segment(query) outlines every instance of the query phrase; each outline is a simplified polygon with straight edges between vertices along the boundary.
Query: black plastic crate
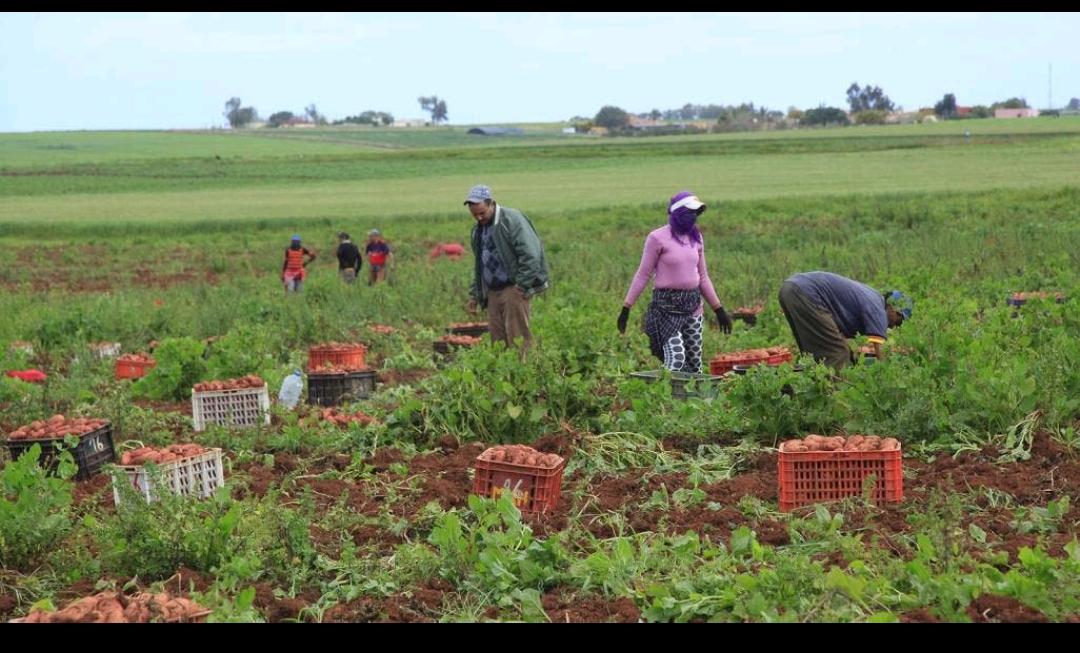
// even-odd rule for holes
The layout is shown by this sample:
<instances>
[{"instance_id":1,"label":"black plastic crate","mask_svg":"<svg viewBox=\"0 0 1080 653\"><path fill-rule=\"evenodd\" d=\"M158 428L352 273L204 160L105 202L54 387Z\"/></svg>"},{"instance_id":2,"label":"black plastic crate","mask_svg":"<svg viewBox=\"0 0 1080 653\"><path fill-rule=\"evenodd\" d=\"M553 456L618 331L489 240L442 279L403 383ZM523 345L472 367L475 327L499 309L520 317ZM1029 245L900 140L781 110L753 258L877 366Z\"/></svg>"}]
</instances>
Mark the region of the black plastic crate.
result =
<instances>
[{"instance_id":1,"label":"black plastic crate","mask_svg":"<svg viewBox=\"0 0 1080 653\"><path fill-rule=\"evenodd\" d=\"M113 436L113 428L110 422L96 429L80 436L78 445L71 451L78 468L76 480L85 480L100 472L105 465L117 461ZM24 454L36 443L42 447L38 464L53 473L59 464L58 455L63 449L64 438L57 439L36 439L8 440L6 444L9 454L13 460Z\"/></svg>"},{"instance_id":2,"label":"black plastic crate","mask_svg":"<svg viewBox=\"0 0 1080 653\"><path fill-rule=\"evenodd\" d=\"M368 398L375 389L375 371L363 371L346 374L308 374L307 403L323 406L337 406L345 402Z\"/></svg>"},{"instance_id":3,"label":"black plastic crate","mask_svg":"<svg viewBox=\"0 0 1080 653\"><path fill-rule=\"evenodd\" d=\"M480 337L488 333L489 333L489 327L487 323L480 323L467 326L463 325L449 327L445 330L448 334L457 335L463 335L475 337Z\"/></svg>"}]
</instances>

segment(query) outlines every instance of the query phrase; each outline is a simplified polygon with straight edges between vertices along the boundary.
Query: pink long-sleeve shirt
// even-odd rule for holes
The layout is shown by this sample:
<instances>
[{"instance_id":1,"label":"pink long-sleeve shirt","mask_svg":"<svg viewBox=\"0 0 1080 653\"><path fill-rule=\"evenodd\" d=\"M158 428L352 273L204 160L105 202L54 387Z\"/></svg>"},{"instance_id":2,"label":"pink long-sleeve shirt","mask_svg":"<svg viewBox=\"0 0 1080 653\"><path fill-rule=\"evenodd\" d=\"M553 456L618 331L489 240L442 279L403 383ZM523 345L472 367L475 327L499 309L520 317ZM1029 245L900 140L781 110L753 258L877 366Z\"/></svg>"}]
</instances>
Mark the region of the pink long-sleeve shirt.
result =
<instances>
[{"instance_id":1,"label":"pink long-sleeve shirt","mask_svg":"<svg viewBox=\"0 0 1080 653\"><path fill-rule=\"evenodd\" d=\"M654 288L687 290L700 287L704 300L715 310L722 305L708 274L704 251L704 243L680 242L673 237L670 227L666 225L649 233L646 239L641 260L623 304L631 308L653 277ZM703 315L703 305L696 310L695 315Z\"/></svg>"}]
</instances>

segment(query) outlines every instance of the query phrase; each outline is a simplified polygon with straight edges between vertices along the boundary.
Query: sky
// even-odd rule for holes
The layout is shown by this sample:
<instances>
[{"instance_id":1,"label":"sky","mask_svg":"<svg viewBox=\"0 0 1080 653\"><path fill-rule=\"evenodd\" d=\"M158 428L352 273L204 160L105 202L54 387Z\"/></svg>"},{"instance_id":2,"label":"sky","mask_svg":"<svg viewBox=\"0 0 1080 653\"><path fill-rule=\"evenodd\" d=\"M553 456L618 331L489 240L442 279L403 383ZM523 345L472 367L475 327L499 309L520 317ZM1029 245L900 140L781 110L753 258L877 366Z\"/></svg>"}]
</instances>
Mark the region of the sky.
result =
<instances>
[{"instance_id":1,"label":"sky","mask_svg":"<svg viewBox=\"0 0 1080 653\"><path fill-rule=\"evenodd\" d=\"M303 116L310 105L331 122L375 110L402 119L431 118L418 99L433 96L445 102L449 125L551 122L594 116L607 105L635 114L694 105L742 105L782 111L823 107L847 108L848 87L879 88L900 109L931 107L951 92L959 106L985 105L1020 97L1036 108L1060 108L1080 95L1080 12L886 12L866 13L590 12L510 13L402 12L304 13L282 12L212 13L0 12L0 132L199 129L227 127L225 103L235 96L264 119L281 110Z\"/></svg>"}]
</instances>

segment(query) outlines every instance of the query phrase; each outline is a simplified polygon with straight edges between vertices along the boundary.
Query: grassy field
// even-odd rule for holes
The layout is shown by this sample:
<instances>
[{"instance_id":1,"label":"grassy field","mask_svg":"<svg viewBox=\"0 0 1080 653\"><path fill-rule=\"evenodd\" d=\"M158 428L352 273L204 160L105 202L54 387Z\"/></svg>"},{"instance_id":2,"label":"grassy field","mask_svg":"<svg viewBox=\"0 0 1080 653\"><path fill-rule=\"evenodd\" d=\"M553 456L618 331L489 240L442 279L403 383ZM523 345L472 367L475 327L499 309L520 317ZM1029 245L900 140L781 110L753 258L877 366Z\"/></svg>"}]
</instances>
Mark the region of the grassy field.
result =
<instances>
[{"instance_id":1,"label":"grassy field","mask_svg":"<svg viewBox=\"0 0 1080 653\"><path fill-rule=\"evenodd\" d=\"M36 386L0 374L0 434L56 414L109 419L121 449L195 441L225 451L226 490L203 502L176 500L115 505L106 473L82 482L43 476L27 459L0 461L0 618L21 616L105 589L180 592L209 608L211 621L1075 621L1079 618L1080 430L1080 252L1080 119L1048 118L753 134L596 139L536 128L520 138L479 139L458 129L173 133L139 132L0 135L0 238L10 263L0 268L0 371L43 369L49 382ZM728 308L761 306L756 325L739 321L729 336L708 321L706 355L794 344L774 296L787 274L825 268L914 297L915 317L889 335L887 360L851 368L835 380L820 366L759 366L743 377L724 377L714 400L674 401L670 383L645 383L629 374L659 368L637 328L619 335L614 325L647 233L663 223L667 197L687 187L711 205L701 220L710 275ZM473 221L460 201L477 181L534 219L548 253L553 287L532 303L537 345L526 360L496 347L474 346L447 360L433 355L432 343L450 324L478 319L463 312L473 260L427 259L436 243L465 240ZM341 407L376 421L337 428L309 404L291 412L273 402L270 425L193 433L190 400L193 383L259 374L274 396L286 373L306 365L309 345L363 341L380 386L370 397ZM777 445L784 439L819 433L883 434L903 442L904 502L876 506L864 496L786 514L777 510ZM529 444L568 456L561 506L552 515L524 517L507 502L470 498L470 469L480 451L494 443ZM339 229L361 239L372 226L382 230L396 251L397 269L386 284L345 286L331 255ZM319 254L302 293L286 296L278 280L283 249L294 232ZM153 349L157 367L139 381L116 380L111 362L88 355L88 345L118 341L126 354ZM1041 292L1020 308L1005 303L1016 292ZM630 315L636 328L644 299Z\"/></svg>"},{"instance_id":2,"label":"grassy field","mask_svg":"<svg viewBox=\"0 0 1080 653\"><path fill-rule=\"evenodd\" d=\"M375 219L458 213L459 198L472 183L487 182L504 202L540 216L615 206L661 205L672 189L691 188L716 207L728 202L789 197L869 195L1058 187L1075 183L1080 120L1047 118L1024 121L975 121L961 123L975 134L970 141L956 135L960 123L887 127L637 139L566 139L563 145L491 139L492 146L447 147L439 130L400 134L399 150L379 153L357 152L328 130L300 132L283 137L261 133L85 133L0 135L0 226L8 233L24 232L32 226L142 224L322 219L339 220L361 215Z\"/></svg>"}]
</instances>

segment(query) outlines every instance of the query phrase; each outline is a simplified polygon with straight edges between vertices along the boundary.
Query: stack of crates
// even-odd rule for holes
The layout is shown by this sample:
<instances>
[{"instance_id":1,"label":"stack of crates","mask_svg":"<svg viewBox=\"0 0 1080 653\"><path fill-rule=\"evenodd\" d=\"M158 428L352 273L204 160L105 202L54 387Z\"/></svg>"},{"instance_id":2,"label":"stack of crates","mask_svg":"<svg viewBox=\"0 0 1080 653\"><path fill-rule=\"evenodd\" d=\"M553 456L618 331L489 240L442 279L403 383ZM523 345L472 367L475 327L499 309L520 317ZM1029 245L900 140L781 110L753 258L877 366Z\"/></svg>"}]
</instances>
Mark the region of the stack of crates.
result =
<instances>
[{"instance_id":1,"label":"stack of crates","mask_svg":"<svg viewBox=\"0 0 1080 653\"><path fill-rule=\"evenodd\" d=\"M108 422L101 426L80 436L78 444L71 452L78 467L76 480L86 480L100 472L106 464L114 462L116 458L112 424ZM7 440L6 445L11 459L15 460L28 451L35 444L39 444L41 448L39 463L41 467L54 472L59 462L58 456L64 447L64 438L36 439Z\"/></svg>"},{"instance_id":2,"label":"stack of crates","mask_svg":"<svg viewBox=\"0 0 1080 653\"><path fill-rule=\"evenodd\" d=\"M129 484L148 502L159 500L155 480L160 480L164 488L175 494L203 498L209 497L218 488L223 486L224 482L221 448L214 448L206 452L156 466L157 476L150 473L150 468L144 465L122 465L117 467L125 476ZM120 489L115 485L118 477L114 477L113 494L115 505L119 506L122 501Z\"/></svg>"},{"instance_id":3,"label":"stack of crates","mask_svg":"<svg viewBox=\"0 0 1080 653\"><path fill-rule=\"evenodd\" d=\"M260 423L270 425L269 398L267 385L256 388L247 388L213 391L193 391L191 400L194 431L203 432L208 426L214 424L230 428L247 428L256 426Z\"/></svg>"}]
</instances>

